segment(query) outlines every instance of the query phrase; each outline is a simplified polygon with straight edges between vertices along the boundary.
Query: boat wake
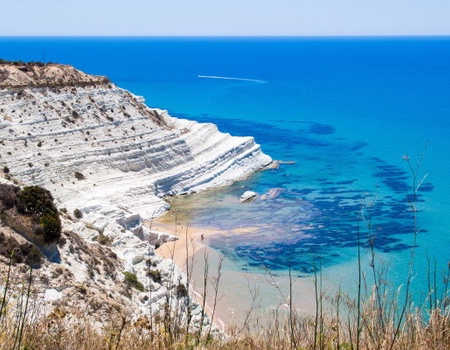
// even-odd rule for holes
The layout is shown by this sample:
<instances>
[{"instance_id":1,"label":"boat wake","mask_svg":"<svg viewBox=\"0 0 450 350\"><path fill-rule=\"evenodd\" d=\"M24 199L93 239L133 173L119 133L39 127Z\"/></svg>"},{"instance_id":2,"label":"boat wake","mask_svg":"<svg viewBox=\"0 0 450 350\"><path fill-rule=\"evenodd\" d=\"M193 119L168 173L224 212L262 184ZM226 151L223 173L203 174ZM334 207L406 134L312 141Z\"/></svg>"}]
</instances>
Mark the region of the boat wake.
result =
<instances>
[{"instance_id":1,"label":"boat wake","mask_svg":"<svg viewBox=\"0 0 450 350\"><path fill-rule=\"evenodd\" d=\"M267 81L256 79L245 78L235 77L216 76L207 75L198 75L198 78L214 79L229 80L241 81L252 82L256 83L261 84L267 83Z\"/></svg>"}]
</instances>

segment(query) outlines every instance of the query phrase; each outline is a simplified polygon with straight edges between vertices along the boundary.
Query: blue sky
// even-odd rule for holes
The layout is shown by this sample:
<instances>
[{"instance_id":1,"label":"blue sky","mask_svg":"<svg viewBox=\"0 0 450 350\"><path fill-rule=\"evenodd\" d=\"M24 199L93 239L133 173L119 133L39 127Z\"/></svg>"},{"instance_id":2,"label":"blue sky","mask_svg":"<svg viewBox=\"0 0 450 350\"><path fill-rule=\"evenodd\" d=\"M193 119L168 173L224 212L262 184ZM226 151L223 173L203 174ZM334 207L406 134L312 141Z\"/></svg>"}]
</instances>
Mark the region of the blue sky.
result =
<instances>
[{"instance_id":1,"label":"blue sky","mask_svg":"<svg viewBox=\"0 0 450 350\"><path fill-rule=\"evenodd\" d=\"M63 0L0 0L3 4L0 16L0 36L31 35L124 35L158 36L175 35L265 35L424 35L450 35L450 0L220 0L88 0L67 1Z\"/></svg>"}]
</instances>

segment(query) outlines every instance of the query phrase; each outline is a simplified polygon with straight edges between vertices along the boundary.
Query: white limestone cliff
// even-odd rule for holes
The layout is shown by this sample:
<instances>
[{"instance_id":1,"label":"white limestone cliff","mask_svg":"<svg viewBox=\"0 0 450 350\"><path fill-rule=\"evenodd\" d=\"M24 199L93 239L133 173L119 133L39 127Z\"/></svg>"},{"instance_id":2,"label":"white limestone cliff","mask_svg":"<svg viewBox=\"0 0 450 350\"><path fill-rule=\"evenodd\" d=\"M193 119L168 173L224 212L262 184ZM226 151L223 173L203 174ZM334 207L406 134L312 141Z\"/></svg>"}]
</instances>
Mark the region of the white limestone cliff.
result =
<instances>
[{"instance_id":1,"label":"white limestone cliff","mask_svg":"<svg viewBox=\"0 0 450 350\"><path fill-rule=\"evenodd\" d=\"M165 302L164 295L184 278L170 263L156 256L152 247L172 238L166 234L149 230L142 225L143 220L151 219L167 210L169 206L163 196L194 192L225 185L248 176L271 162L271 158L263 153L252 137L236 137L219 132L216 126L172 117L166 111L147 107L143 99L110 83L106 78L87 75L68 66L52 65L40 66L0 65L0 172L5 171L5 176L19 185L40 185L51 192L59 208L65 208L70 215L76 208L84 215L80 221L69 217L64 222L64 229L73 232L89 243L100 234L111 240L111 249L124 264L124 269L136 274L141 281L147 281L146 288L153 293L150 301L145 293L135 296L135 306L145 312L152 305ZM67 266L76 275L77 283L85 283L89 278L86 267L74 260L70 252L63 248L60 253L72 262ZM161 271L163 280L172 279L172 284L153 283L147 276L149 260Z\"/></svg>"},{"instance_id":2,"label":"white limestone cliff","mask_svg":"<svg viewBox=\"0 0 450 350\"><path fill-rule=\"evenodd\" d=\"M144 218L149 218L167 210L167 205L161 197L197 191L228 184L233 181L243 178L270 163L271 159L263 153L251 137L235 137L219 132L214 124L206 124L170 117L166 111L149 108L142 103L142 99L112 84L92 87L34 88L0 90L0 142L1 152L0 165L7 166L14 177L25 183L43 186L53 193L59 205L71 210L78 208L86 214L94 212L120 219L137 214Z\"/></svg>"}]
</instances>

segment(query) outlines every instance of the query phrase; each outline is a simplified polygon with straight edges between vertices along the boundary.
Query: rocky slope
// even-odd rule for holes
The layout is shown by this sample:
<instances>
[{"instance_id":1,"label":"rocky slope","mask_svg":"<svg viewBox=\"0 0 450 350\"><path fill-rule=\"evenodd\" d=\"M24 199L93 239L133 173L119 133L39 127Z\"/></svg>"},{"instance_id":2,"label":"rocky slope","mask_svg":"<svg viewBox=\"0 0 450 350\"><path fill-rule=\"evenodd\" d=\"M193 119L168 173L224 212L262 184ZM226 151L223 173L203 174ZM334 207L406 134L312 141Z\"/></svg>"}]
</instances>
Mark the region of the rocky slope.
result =
<instances>
[{"instance_id":1,"label":"rocky slope","mask_svg":"<svg viewBox=\"0 0 450 350\"><path fill-rule=\"evenodd\" d=\"M50 191L62 212L63 238L56 248L57 256L50 254L46 262L40 270L43 275L54 274L54 269L62 269L65 282L43 277L42 294L49 293L51 300L68 300L76 294L78 302L82 300L92 306L85 295L92 295L98 306L107 301L126 308L134 314L156 315L168 300L168 292L182 297L170 299L172 303L187 303L177 288L185 283L184 278L171 263L155 255L154 246L172 238L166 234L149 230L142 225L142 221L156 216L168 209L164 196L192 192L225 185L250 174L272 162L251 137L234 137L219 132L215 126L172 117L165 111L147 107L142 98L116 86L103 77L90 76L68 66L0 62L0 174L3 170L3 182L21 185L38 185ZM145 285L143 291L123 288L126 277L121 271L132 273ZM5 236L14 234L4 224L0 231ZM191 311L199 317L200 312L198 306Z\"/></svg>"}]
</instances>

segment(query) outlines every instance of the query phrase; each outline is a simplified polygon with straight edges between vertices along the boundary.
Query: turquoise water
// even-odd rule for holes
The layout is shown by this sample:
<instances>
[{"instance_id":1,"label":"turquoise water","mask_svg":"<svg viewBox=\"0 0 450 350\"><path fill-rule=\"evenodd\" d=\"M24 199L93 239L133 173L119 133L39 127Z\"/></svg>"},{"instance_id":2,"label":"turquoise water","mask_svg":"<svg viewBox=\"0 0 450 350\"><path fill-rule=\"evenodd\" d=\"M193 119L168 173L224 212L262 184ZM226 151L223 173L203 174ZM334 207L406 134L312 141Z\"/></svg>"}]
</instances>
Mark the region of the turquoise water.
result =
<instances>
[{"instance_id":1,"label":"turquoise water","mask_svg":"<svg viewBox=\"0 0 450 350\"><path fill-rule=\"evenodd\" d=\"M236 135L253 135L265 152L275 159L296 163L283 165L278 169L261 172L249 179L222 190L180 198L176 203L189 213L190 225L204 225L229 230L241 227L253 227L253 231L244 235L222 235L209 240L209 244L233 259L238 269L259 274L262 265L281 274L291 267L298 276L308 276L313 270L313 260L320 261L324 274L336 280L357 274L339 267L350 266L356 257L359 231L363 250L364 270L369 268L371 243L379 256L391 269L390 277L393 287L405 282L414 235L414 216L411 210L412 173L404 159L406 154L417 171L417 180L423 180L417 195L417 246L414 270L414 287L420 296L427 293L427 255L436 266L440 275L450 259L449 217L450 209L450 139L450 37L436 38L153 38L0 38L0 58L59 62L71 64L89 73L107 75L114 83L146 98L148 106L168 109L171 115L217 124L220 130ZM276 192L276 196L243 205L237 199L247 188L263 194Z\"/></svg>"}]
</instances>

